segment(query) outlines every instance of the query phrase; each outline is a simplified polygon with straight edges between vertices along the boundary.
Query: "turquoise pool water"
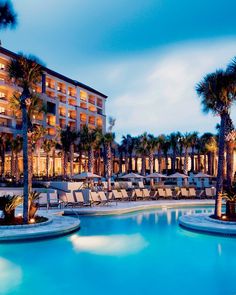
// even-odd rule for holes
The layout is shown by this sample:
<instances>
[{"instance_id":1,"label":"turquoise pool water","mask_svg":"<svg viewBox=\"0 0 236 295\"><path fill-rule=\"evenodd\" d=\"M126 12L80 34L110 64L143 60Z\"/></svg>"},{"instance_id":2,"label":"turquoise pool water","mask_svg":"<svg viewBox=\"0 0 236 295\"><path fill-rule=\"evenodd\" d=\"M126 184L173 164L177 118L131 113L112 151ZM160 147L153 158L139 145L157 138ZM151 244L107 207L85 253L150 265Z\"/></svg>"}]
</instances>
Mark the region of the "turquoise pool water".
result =
<instances>
[{"instance_id":1,"label":"turquoise pool water","mask_svg":"<svg viewBox=\"0 0 236 295\"><path fill-rule=\"evenodd\" d=\"M203 211L199 208L171 209L164 208L158 210L141 212L117 216L97 217L81 217L81 230L74 234L56 239L28 243L6 244L0 245L0 294L42 295L51 294L99 294L107 295L114 294L179 294L183 295L187 294L218 295L236 294L235 272L236 268L236 238L205 235L187 231L179 227L177 223L178 217L183 214ZM204 211L212 211L209 207Z\"/></svg>"}]
</instances>

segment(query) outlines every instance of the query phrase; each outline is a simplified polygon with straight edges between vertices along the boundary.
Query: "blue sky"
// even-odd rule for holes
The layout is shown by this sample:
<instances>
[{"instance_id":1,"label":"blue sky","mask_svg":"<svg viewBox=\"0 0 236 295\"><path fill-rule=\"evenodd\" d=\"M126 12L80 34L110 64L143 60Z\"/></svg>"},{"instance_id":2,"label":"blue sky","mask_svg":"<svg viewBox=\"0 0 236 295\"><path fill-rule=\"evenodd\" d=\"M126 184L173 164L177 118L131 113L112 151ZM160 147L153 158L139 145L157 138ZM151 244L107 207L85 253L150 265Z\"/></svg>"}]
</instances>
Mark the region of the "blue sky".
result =
<instances>
[{"instance_id":1,"label":"blue sky","mask_svg":"<svg viewBox=\"0 0 236 295\"><path fill-rule=\"evenodd\" d=\"M123 134L129 133L137 135L145 131L151 132L156 135L179 130L183 132L196 130L201 132L208 131L213 131L218 119L201 114L201 106L194 90L195 84L208 72L225 66L236 53L236 20L235 16L236 6L235 0L197 0L121 0L117 1L107 0L51 0L46 2L41 0L17 0L13 1L18 17L18 27L14 30L1 33L2 46L17 52L22 51L35 54L42 59L47 66L98 89L109 96L107 103L107 114L116 117L116 124L115 128L118 138ZM234 109L231 116L236 119Z\"/></svg>"}]
</instances>

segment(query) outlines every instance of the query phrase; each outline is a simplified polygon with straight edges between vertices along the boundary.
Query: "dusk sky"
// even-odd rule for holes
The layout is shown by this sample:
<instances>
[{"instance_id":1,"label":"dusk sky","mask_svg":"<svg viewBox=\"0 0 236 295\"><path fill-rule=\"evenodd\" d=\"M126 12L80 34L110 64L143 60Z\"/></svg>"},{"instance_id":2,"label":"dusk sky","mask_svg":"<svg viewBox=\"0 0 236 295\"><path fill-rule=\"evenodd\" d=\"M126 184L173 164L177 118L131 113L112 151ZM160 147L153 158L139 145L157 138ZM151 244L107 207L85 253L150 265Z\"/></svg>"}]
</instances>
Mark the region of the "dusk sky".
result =
<instances>
[{"instance_id":1,"label":"dusk sky","mask_svg":"<svg viewBox=\"0 0 236 295\"><path fill-rule=\"evenodd\" d=\"M17 52L21 51L34 54L40 58L48 67L79 81L87 84L108 95L107 106L107 116L112 116L116 118L115 130L118 139L124 134L138 135L145 131L155 134L168 133L175 131L210 131L215 132L215 126L219 118L202 114L200 101L195 92L194 87L205 74L225 66L236 54L236 20L235 16L236 0L178 0L121 0L117 1L107 0L51 0L47 1L37 0L14 0L14 7L18 14L18 26L13 30L8 30L1 34L2 46L10 50ZM232 110L232 118L236 120L235 109Z\"/></svg>"}]
</instances>

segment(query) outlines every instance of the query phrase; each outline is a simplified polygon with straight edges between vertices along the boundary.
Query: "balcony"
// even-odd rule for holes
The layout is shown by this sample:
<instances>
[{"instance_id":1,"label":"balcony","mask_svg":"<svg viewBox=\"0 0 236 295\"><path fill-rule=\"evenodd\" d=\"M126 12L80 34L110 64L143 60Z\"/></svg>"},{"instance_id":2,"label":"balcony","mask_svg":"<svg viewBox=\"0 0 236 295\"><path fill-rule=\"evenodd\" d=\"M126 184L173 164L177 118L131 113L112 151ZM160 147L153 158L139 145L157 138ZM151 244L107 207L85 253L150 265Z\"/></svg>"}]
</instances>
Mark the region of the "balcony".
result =
<instances>
[{"instance_id":1,"label":"balcony","mask_svg":"<svg viewBox=\"0 0 236 295\"><path fill-rule=\"evenodd\" d=\"M103 115L103 110L101 109L97 109L97 113L100 115Z\"/></svg>"},{"instance_id":2,"label":"balcony","mask_svg":"<svg viewBox=\"0 0 236 295\"><path fill-rule=\"evenodd\" d=\"M97 99L97 107L102 108L103 108L103 103L101 99Z\"/></svg>"},{"instance_id":3,"label":"balcony","mask_svg":"<svg viewBox=\"0 0 236 295\"><path fill-rule=\"evenodd\" d=\"M12 113L11 111L5 110L4 111L0 111L0 116L9 117L11 118L13 114Z\"/></svg>"},{"instance_id":4,"label":"balcony","mask_svg":"<svg viewBox=\"0 0 236 295\"><path fill-rule=\"evenodd\" d=\"M64 117L66 117L66 112L60 111L59 114L59 116Z\"/></svg>"}]
</instances>

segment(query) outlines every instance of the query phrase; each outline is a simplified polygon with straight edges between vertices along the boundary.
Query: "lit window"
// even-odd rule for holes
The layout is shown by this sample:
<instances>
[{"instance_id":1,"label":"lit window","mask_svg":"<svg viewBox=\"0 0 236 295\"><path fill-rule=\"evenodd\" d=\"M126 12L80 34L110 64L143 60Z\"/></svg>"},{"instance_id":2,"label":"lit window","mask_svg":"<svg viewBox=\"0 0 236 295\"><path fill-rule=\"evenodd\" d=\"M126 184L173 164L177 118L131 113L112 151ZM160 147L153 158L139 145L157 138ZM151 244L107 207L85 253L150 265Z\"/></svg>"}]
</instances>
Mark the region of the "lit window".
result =
<instances>
[{"instance_id":1,"label":"lit window","mask_svg":"<svg viewBox=\"0 0 236 295\"><path fill-rule=\"evenodd\" d=\"M5 113L5 108L4 107L0 107L0 113Z\"/></svg>"},{"instance_id":2,"label":"lit window","mask_svg":"<svg viewBox=\"0 0 236 295\"><path fill-rule=\"evenodd\" d=\"M5 65L1 63L0 64L0 70L5 70Z\"/></svg>"},{"instance_id":3,"label":"lit window","mask_svg":"<svg viewBox=\"0 0 236 295\"><path fill-rule=\"evenodd\" d=\"M0 98L5 98L5 93L1 92L0 93Z\"/></svg>"}]
</instances>

